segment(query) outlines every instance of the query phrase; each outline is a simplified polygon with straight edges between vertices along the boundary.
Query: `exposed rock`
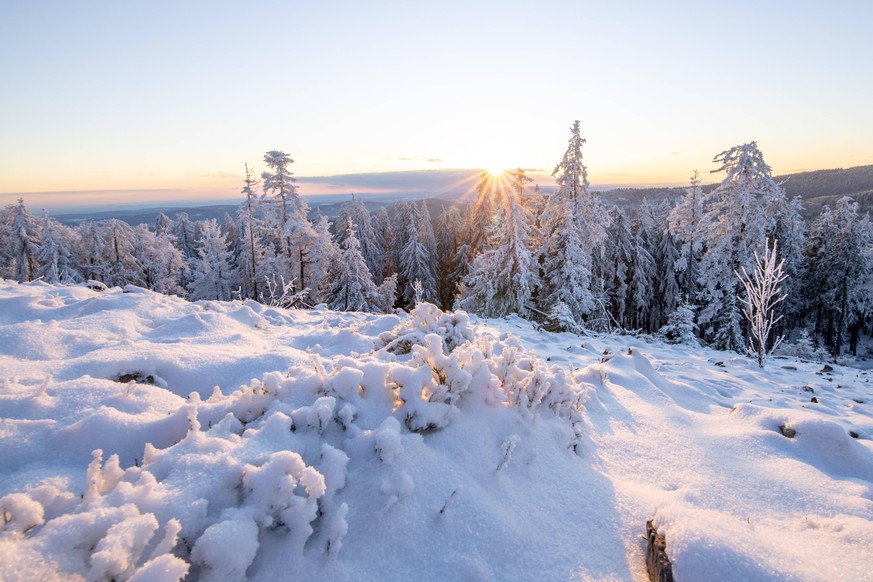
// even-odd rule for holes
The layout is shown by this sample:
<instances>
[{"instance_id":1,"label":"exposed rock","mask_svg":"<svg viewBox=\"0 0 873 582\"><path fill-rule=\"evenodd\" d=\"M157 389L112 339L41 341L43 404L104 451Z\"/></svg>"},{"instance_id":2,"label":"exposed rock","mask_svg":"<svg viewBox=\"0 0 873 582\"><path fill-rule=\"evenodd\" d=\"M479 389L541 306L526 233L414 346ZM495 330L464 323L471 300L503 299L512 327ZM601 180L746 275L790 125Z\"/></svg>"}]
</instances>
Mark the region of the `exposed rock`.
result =
<instances>
[{"instance_id":1,"label":"exposed rock","mask_svg":"<svg viewBox=\"0 0 873 582\"><path fill-rule=\"evenodd\" d=\"M825 364L820 372L823 373L831 373L834 371L833 367L828 364Z\"/></svg>"},{"instance_id":2,"label":"exposed rock","mask_svg":"<svg viewBox=\"0 0 873 582\"><path fill-rule=\"evenodd\" d=\"M725 363L722 361L718 361L713 364L713 365L717 367L725 367Z\"/></svg>"},{"instance_id":3,"label":"exposed rock","mask_svg":"<svg viewBox=\"0 0 873 582\"><path fill-rule=\"evenodd\" d=\"M666 553L666 544L665 537L657 532L653 525L653 521L649 520L646 524L647 534L647 544L646 565L650 580L653 582L673 582L672 565Z\"/></svg>"},{"instance_id":4,"label":"exposed rock","mask_svg":"<svg viewBox=\"0 0 873 582\"><path fill-rule=\"evenodd\" d=\"M132 381L139 384L155 385L155 379L153 375L145 375L140 372L133 372L119 375L113 379L120 383L126 384Z\"/></svg>"},{"instance_id":5,"label":"exposed rock","mask_svg":"<svg viewBox=\"0 0 873 582\"><path fill-rule=\"evenodd\" d=\"M89 289L96 292L101 292L106 290L109 288L105 284L99 281L93 280L88 280L84 285Z\"/></svg>"},{"instance_id":6,"label":"exposed rock","mask_svg":"<svg viewBox=\"0 0 873 582\"><path fill-rule=\"evenodd\" d=\"M856 439L860 438L859 437L859 433L855 431L851 430L849 432L850 437Z\"/></svg>"},{"instance_id":7,"label":"exposed rock","mask_svg":"<svg viewBox=\"0 0 873 582\"><path fill-rule=\"evenodd\" d=\"M810 401L812 403L819 403L817 397L812 397Z\"/></svg>"},{"instance_id":8,"label":"exposed rock","mask_svg":"<svg viewBox=\"0 0 873 582\"><path fill-rule=\"evenodd\" d=\"M784 425L779 425L779 429L782 435L788 438L794 438L796 434L796 430L792 428L788 427Z\"/></svg>"}]
</instances>

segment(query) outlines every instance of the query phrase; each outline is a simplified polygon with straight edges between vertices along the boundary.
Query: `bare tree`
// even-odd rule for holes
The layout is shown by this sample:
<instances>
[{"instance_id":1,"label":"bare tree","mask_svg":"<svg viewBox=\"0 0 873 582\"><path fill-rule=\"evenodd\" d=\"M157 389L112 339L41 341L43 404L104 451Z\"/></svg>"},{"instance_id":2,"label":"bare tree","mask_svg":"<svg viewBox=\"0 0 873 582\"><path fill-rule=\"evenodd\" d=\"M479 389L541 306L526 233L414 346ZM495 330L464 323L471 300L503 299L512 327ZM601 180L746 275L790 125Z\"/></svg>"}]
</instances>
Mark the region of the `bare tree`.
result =
<instances>
[{"instance_id":1,"label":"bare tree","mask_svg":"<svg viewBox=\"0 0 873 582\"><path fill-rule=\"evenodd\" d=\"M750 324L750 333L748 349L749 355L757 358L758 365L763 369L765 360L785 337L780 335L767 350L767 341L774 326L783 316L776 316L775 306L788 297L782 293L780 285L787 277L783 272L784 259L777 261L777 241L774 240L772 250L766 240L762 260L755 251L756 268L752 275L747 274L745 267L741 267L741 272L734 271L746 292L746 297L737 297L743 306L743 314Z\"/></svg>"}]
</instances>

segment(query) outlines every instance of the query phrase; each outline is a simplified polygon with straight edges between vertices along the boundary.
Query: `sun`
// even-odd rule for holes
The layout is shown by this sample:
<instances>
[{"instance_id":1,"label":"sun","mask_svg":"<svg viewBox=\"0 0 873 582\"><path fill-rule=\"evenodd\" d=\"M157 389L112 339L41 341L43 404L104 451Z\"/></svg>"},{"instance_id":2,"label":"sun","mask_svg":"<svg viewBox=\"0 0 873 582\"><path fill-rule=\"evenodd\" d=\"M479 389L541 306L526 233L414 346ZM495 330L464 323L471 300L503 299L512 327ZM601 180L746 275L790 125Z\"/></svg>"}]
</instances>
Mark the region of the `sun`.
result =
<instances>
[{"instance_id":1,"label":"sun","mask_svg":"<svg viewBox=\"0 0 873 582\"><path fill-rule=\"evenodd\" d=\"M498 177L504 175L508 171L505 166L493 165L488 165L485 170L490 176L494 177Z\"/></svg>"}]
</instances>

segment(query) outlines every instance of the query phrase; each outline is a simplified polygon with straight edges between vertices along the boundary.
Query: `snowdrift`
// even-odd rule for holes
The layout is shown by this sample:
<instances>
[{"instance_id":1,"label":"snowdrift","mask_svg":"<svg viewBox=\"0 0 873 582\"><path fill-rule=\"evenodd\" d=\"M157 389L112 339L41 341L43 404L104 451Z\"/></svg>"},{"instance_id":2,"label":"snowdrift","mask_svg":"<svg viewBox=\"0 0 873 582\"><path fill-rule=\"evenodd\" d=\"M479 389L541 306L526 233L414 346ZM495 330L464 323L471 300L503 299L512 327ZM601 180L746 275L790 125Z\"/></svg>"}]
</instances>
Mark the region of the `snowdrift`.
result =
<instances>
[{"instance_id":1,"label":"snowdrift","mask_svg":"<svg viewBox=\"0 0 873 582\"><path fill-rule=\"evenodd\" d=\"M423 304L408 316L279 310L251 302L190 302L133 288L107 290L0 282L0 570L5 580L57 579L216 580L312 578L341 580L414 578L476 580L644 579L645 521L654 517L679 580L870 578L873 559L873 425L867 372L843 368L819 374L822 365L779 359L762 373L752 361L730 354L643 341L632 337L587 337L539 332L521 319L480 320Z\"/></svg>"}]
</instances>

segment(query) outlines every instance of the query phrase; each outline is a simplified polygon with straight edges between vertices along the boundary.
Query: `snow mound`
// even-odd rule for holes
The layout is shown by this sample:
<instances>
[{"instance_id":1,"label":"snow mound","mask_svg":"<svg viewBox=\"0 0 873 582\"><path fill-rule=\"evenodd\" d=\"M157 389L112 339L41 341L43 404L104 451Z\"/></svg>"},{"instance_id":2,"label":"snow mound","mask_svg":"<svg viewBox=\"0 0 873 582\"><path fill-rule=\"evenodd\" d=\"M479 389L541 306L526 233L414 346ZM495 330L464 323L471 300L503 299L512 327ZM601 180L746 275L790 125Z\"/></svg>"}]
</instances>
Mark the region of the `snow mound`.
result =
<instances>
[{"instance_id":1,"label":"snow mound","mask_svg":"<svg viewBox=\"0 0 873 582\"><path fill-rule=\"evenodd\" d=\"M865 579L872 561L873 420L868 373L838 366L824 376L817 364L775 358L765 372L747 357L638 338L545 333L517 318L473 321L461 312L446 314L425 303L406 316L284 310L246 302L188 302L147 292L0 283L0 564L5 579L227 580L302 577L320 579L642 579L645 575L641 535L649 518L665 536L677 579ZM164 384L121 383L112 379L134 370L160 377ZM23 345L41 345L30 358Z\"/></svg>"}]
</instances>

